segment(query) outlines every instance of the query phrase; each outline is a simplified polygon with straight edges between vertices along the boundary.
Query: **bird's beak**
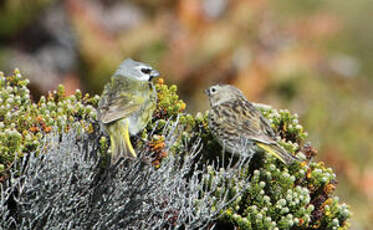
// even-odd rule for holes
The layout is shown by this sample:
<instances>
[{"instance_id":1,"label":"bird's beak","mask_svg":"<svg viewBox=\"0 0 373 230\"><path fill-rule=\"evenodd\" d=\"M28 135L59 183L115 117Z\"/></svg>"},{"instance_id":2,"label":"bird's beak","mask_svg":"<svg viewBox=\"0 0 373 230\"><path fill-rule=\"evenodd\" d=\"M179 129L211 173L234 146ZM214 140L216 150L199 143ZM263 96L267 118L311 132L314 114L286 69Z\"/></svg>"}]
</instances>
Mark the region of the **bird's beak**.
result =
<instances>
[{"instance_id":1,"label":"bird's beak","mask_svg":"<svg viewBox=\"0 0 373 230\"><path fill-rule=\"evenodd\" d=\"M208 97L209 95L209 90L207 89L205 89L204 92Z\"/></svg>"},{"instance_id":2,"label":"bird's beak","mask_svg":"<svg viewBox=\"0 0 373 230\"><path fill-rule=\"evenodd\" d=\"M153 78L161 76L160 75L160 74L157 70L153 69L150 74L150 76L149 80L150 82Z\"/></svg>"}]
</instances>

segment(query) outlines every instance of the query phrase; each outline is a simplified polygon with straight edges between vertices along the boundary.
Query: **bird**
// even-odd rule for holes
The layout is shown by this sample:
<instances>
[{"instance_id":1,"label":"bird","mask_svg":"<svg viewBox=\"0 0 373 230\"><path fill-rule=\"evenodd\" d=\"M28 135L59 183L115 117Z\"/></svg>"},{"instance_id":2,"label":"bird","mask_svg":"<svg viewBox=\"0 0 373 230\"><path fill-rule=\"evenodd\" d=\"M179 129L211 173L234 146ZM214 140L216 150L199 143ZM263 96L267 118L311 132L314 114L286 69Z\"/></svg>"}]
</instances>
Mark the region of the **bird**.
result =
<instances>
[{"instance_id":1,"label":"bird","mask_svg":"<svg viewBox=\"0 0 373 230\"><path fill-rule=\"evenodd\" d=\"M152 119L152 115L156 107L157 95L155 88L151 80L161 74L158 71L149 65L134 60L128 57L121 63L116 71L112 76L110 80L105 86L98 104L97 117L106 132L110 137L111 161L114 165L120 158L137 158L136 152L131 144L130 137L137 134L147 126L148 122Z\"/></svg>"},{"instance_id":2,"label":"bird","mask_svg":"<svg viewBox=\"0 0 373 230\"><path fill-rule=\"evenodd\" d=\"M271 128L270 123L255 107L252 103L248 101L241 91L237 88L233 86L224 84L218 84L205 89L204 93L208 96L210 107L208 114L208 126L212 134L217 141L226 151L235 155L248 155L245 148L258 146L266 152L273 155L282 162L287 165L299 160L296 157L289 153L276 142L276 136L274 130Z\"/></svg>"}]
</instances>

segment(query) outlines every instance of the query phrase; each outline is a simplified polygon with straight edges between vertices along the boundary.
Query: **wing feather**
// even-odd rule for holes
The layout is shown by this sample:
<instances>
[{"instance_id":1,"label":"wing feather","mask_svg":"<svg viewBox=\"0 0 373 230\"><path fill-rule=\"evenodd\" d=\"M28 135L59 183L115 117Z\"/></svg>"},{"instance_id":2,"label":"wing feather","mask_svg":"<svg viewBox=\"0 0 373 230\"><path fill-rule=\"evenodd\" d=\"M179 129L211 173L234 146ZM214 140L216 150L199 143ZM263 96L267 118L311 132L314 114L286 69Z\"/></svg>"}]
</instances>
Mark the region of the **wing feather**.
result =
<instances>
[{"instance_id":1,"label":"wing feather","mask_svg":"<svg viewBox=\"0 0 373 230\"><path fill-rule=\"evenodd\" d=\"M104 91L105 93L103 94L98 107L98 119L102 121L104 124L112 122L129 116L134 113L138 111L143 103L144 99L139 95L132 93L134 85L133 87L128 80L118 79L114 79L106 85Z\"/></svg>"},{"instance_id":2,"label":"wing feather","mask_svg":"<svg viewBox=\"0 0 373 230\"><path fill-rule=\"evenodd\" d=\"M270 125L270 122L249 102L243 98L238 99L233 102L223 103L220 105L227 107L221 110L224 111L228 111L233 109L233 113L230 117L231 121L228 121L230 125L235 124L235 128L240 136L246 138L246 139L264 143L267 144L271 144L276 143L275 138L274 140L275 134L273 130Z\"/></svg>"}]
</instances>

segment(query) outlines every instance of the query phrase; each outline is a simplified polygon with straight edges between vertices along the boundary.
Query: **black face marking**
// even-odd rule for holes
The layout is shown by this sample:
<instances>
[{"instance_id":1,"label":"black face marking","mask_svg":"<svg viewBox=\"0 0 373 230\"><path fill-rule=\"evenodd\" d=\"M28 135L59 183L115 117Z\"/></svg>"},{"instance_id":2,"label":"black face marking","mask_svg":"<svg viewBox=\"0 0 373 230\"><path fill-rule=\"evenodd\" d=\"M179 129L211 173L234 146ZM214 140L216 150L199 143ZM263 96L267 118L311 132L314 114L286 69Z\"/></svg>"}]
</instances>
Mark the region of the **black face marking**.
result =
<instances>
[{"instance_id":1,"label":"black face marking","mask_svg":"<svg viewBox=\"0 0 373 230\"><path fill-rule=\"evenodd\" d=\"M149 68L143 68L142 67L141 72L145 74L150 74L151 73L151 69Z\"/></svg>"}]
</instances>

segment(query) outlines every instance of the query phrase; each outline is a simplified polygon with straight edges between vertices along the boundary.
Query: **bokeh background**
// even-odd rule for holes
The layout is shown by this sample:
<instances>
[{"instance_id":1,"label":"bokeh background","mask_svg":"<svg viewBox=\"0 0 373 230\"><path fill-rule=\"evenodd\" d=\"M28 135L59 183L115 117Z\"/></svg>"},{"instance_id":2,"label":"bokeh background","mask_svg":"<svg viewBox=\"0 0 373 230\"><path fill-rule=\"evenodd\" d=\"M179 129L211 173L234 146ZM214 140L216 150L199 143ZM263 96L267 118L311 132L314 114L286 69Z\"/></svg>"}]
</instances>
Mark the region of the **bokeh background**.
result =
<instances>
[{"instance_id":1,"label":"bokeh background","mask_svg":"<svg viewBox=\"0 0 373 230\"><path fill-rule=\"evenodd\" d=\"M318 158L335 170L339 182L337 192L342 200L350 204L354 213L352 229L370 229L373 223L373 30L372 23L373 1L365 0L346 1L342 0L254 0L92 0L0 0L0 70L9 73L17 66L30 80L34 100L63 83L70 94L79 88L84 92L100 94L104 85L120 62L127 57L146 62L160 70L167 84L178 84L180 96L187 102L187 112L194 113L207 110L207 99L201 91L213 83L229 83L241 88L249 100L272 105L276 108L287 108L291 111L299 114L299 119L309 133L308 139L319 152Z\"/></svg>"}]
</instances>

